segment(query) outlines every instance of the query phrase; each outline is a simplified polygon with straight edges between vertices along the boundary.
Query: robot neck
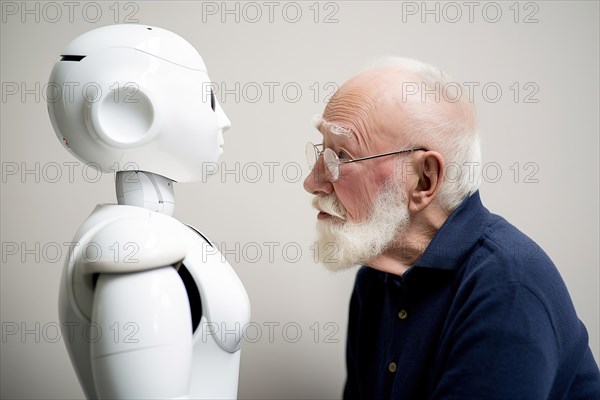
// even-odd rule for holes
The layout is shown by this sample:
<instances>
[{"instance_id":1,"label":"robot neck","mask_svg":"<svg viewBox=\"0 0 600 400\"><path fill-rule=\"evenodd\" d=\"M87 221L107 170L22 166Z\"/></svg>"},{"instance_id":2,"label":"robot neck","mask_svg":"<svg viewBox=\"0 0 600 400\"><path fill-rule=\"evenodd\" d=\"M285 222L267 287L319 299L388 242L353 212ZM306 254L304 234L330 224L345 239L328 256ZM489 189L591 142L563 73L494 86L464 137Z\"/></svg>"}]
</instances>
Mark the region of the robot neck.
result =
<instances>
[{"instance_id":1,"label":"robot neck","mask_svg":"<svg viewBox=\"0 0 600 400\"><path fill-rule=\"evenodd\" d=\"M153 173L142 171L119 171L116 175L116 184L117 200L119 205L128 205L142 207L152 211L159 212L171 216L173 213L175 203L173 185L173 181L167 178Z\"/></svg>"}]
</instances>

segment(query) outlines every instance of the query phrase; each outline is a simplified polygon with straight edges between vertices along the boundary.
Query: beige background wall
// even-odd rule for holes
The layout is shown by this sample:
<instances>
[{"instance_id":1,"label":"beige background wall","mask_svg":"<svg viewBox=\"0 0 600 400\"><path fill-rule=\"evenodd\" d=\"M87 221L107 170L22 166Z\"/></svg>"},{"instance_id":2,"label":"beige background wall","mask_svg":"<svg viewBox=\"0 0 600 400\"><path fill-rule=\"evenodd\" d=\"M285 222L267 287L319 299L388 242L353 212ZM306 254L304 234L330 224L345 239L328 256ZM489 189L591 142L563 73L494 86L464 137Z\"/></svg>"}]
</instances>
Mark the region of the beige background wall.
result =
<instances>
[{"instance_id":1,"label":"beige background wall","mask_svg":"<svg viewBox=\"0 0 600 400\"><path fill-rule=\"evenodd\" d=\"M594 356L599 360L599 242L598 3L592 1L432 3L391 1L291 2L59 2L2 2L2 7L1 42L1 160L2 164L1 215L2 264L1 269L1 398L80 398L82 394L62 343L56 332L58 283L67 250L65 244L97 203L115 201L112 175L98 176L61 149L48 120L42 89L63 46L79 34L102 25L136 21L169 29L188 39L201 52L220 91L217 95L234 126L226 135L225 151L218 173L203 183L176 185L176 217L199 228L222 248L247 288L252 304L252 320L260 330L252 331L243 347L239 392L240 398L340 398L344 377L344 348L348 301L356 270L332 275L313 262L314 211L300 183L308 171L303 159L306 140L319 140L309 121L336 87L376 56L399 55L420 59L441 67L460 82L468 82L479 111L486 174L481 190L484 203L494 212L501 214L537 241L554 260L566 282L579 315L588 328Z\"/></svg>"}]
</instances>

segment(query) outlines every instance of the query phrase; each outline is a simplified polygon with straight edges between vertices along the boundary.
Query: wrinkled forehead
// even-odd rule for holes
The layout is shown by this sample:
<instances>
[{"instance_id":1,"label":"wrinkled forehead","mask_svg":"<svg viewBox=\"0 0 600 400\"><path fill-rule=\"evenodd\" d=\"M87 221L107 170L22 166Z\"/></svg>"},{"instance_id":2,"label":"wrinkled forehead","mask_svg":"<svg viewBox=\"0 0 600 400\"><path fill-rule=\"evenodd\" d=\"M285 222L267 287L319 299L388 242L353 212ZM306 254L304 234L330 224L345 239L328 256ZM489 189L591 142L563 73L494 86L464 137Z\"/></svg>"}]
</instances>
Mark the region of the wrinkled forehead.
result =
<instances>
[{"instance_id":1,"label":"wrinkled forehead","mask_svg":"<svg viewBox=\"0 0 600 400\"><path fill-rule=\"evenodd\" d=\"M365 142L375 139L371 136L380 129L378 125L378 111L382 106L381 99L379 95L380 89L370 81L362 78L353 78L341 86L329 100L321 116L315 119L315 127L325 136L340 139L344 137L355 138L362 146Z\"/></svg>"}]
</instances>

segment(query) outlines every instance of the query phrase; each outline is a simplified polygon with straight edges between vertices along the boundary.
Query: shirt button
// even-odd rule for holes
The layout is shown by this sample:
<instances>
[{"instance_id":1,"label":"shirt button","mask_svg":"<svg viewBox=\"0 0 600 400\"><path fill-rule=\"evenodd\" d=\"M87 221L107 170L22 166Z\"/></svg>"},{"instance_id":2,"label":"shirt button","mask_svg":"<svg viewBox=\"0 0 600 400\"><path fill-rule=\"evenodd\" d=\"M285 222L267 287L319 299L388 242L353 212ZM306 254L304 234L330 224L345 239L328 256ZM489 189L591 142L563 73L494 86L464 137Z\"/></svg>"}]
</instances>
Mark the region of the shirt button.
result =
<instances>
[{"instance_id":1,"label":"shirt button","mask_svg":"<svg viewBox=\"0 0 600 400\"><path fill-rule=\"evenodd\" d=\"M388 370L392 373L396 372L397 368L397 364L394 362L390 362L388 366Z\"/></svg>"},{"instance_id":2,"label":"shirt button","mask_svg":"<svg viewBox=\"0 0 600 400\"><path fill-rule=\"evenodd\" d=\"M406 310L403 309L398 312L398 317L402 320L406 319L408 314Z\"/></svg>"}]
</instances>

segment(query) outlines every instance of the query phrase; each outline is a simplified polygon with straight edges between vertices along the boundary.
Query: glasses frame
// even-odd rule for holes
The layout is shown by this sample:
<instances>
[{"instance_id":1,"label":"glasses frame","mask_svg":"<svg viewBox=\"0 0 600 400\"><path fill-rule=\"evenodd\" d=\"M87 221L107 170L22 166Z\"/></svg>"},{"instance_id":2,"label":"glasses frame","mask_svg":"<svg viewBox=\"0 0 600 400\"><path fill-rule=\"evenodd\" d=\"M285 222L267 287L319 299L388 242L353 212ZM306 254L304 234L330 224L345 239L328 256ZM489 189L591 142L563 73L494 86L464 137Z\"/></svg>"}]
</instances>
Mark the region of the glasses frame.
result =
<instances>
[{"instance_id":1,"label":"glasses frame","mask_svg":"<svg viewBox=\"0 0 600 400\"><path fill-rule=\"evenodd\" d=\"M337 154L330 148L324 148L323 143L317 144L308 141L307 146L307 152L308 150L308 145L312 145L315 155L315 163L311 165L310 160L308 163L311 170L316 164L322 154L325 158L325 153L328 149L333 155L333 159L328 163L327 169L328 169L333 181L337 181L339 179L340 171L340 165L355 162L378 158L393 155L407 153L411 153L415 151L428 151L426 148L418 147L396 151L367 156L348 160L340 160ZM329 166L328 165L333 162L338 173L334 175Z\"/></svg>"}]
</instances>

